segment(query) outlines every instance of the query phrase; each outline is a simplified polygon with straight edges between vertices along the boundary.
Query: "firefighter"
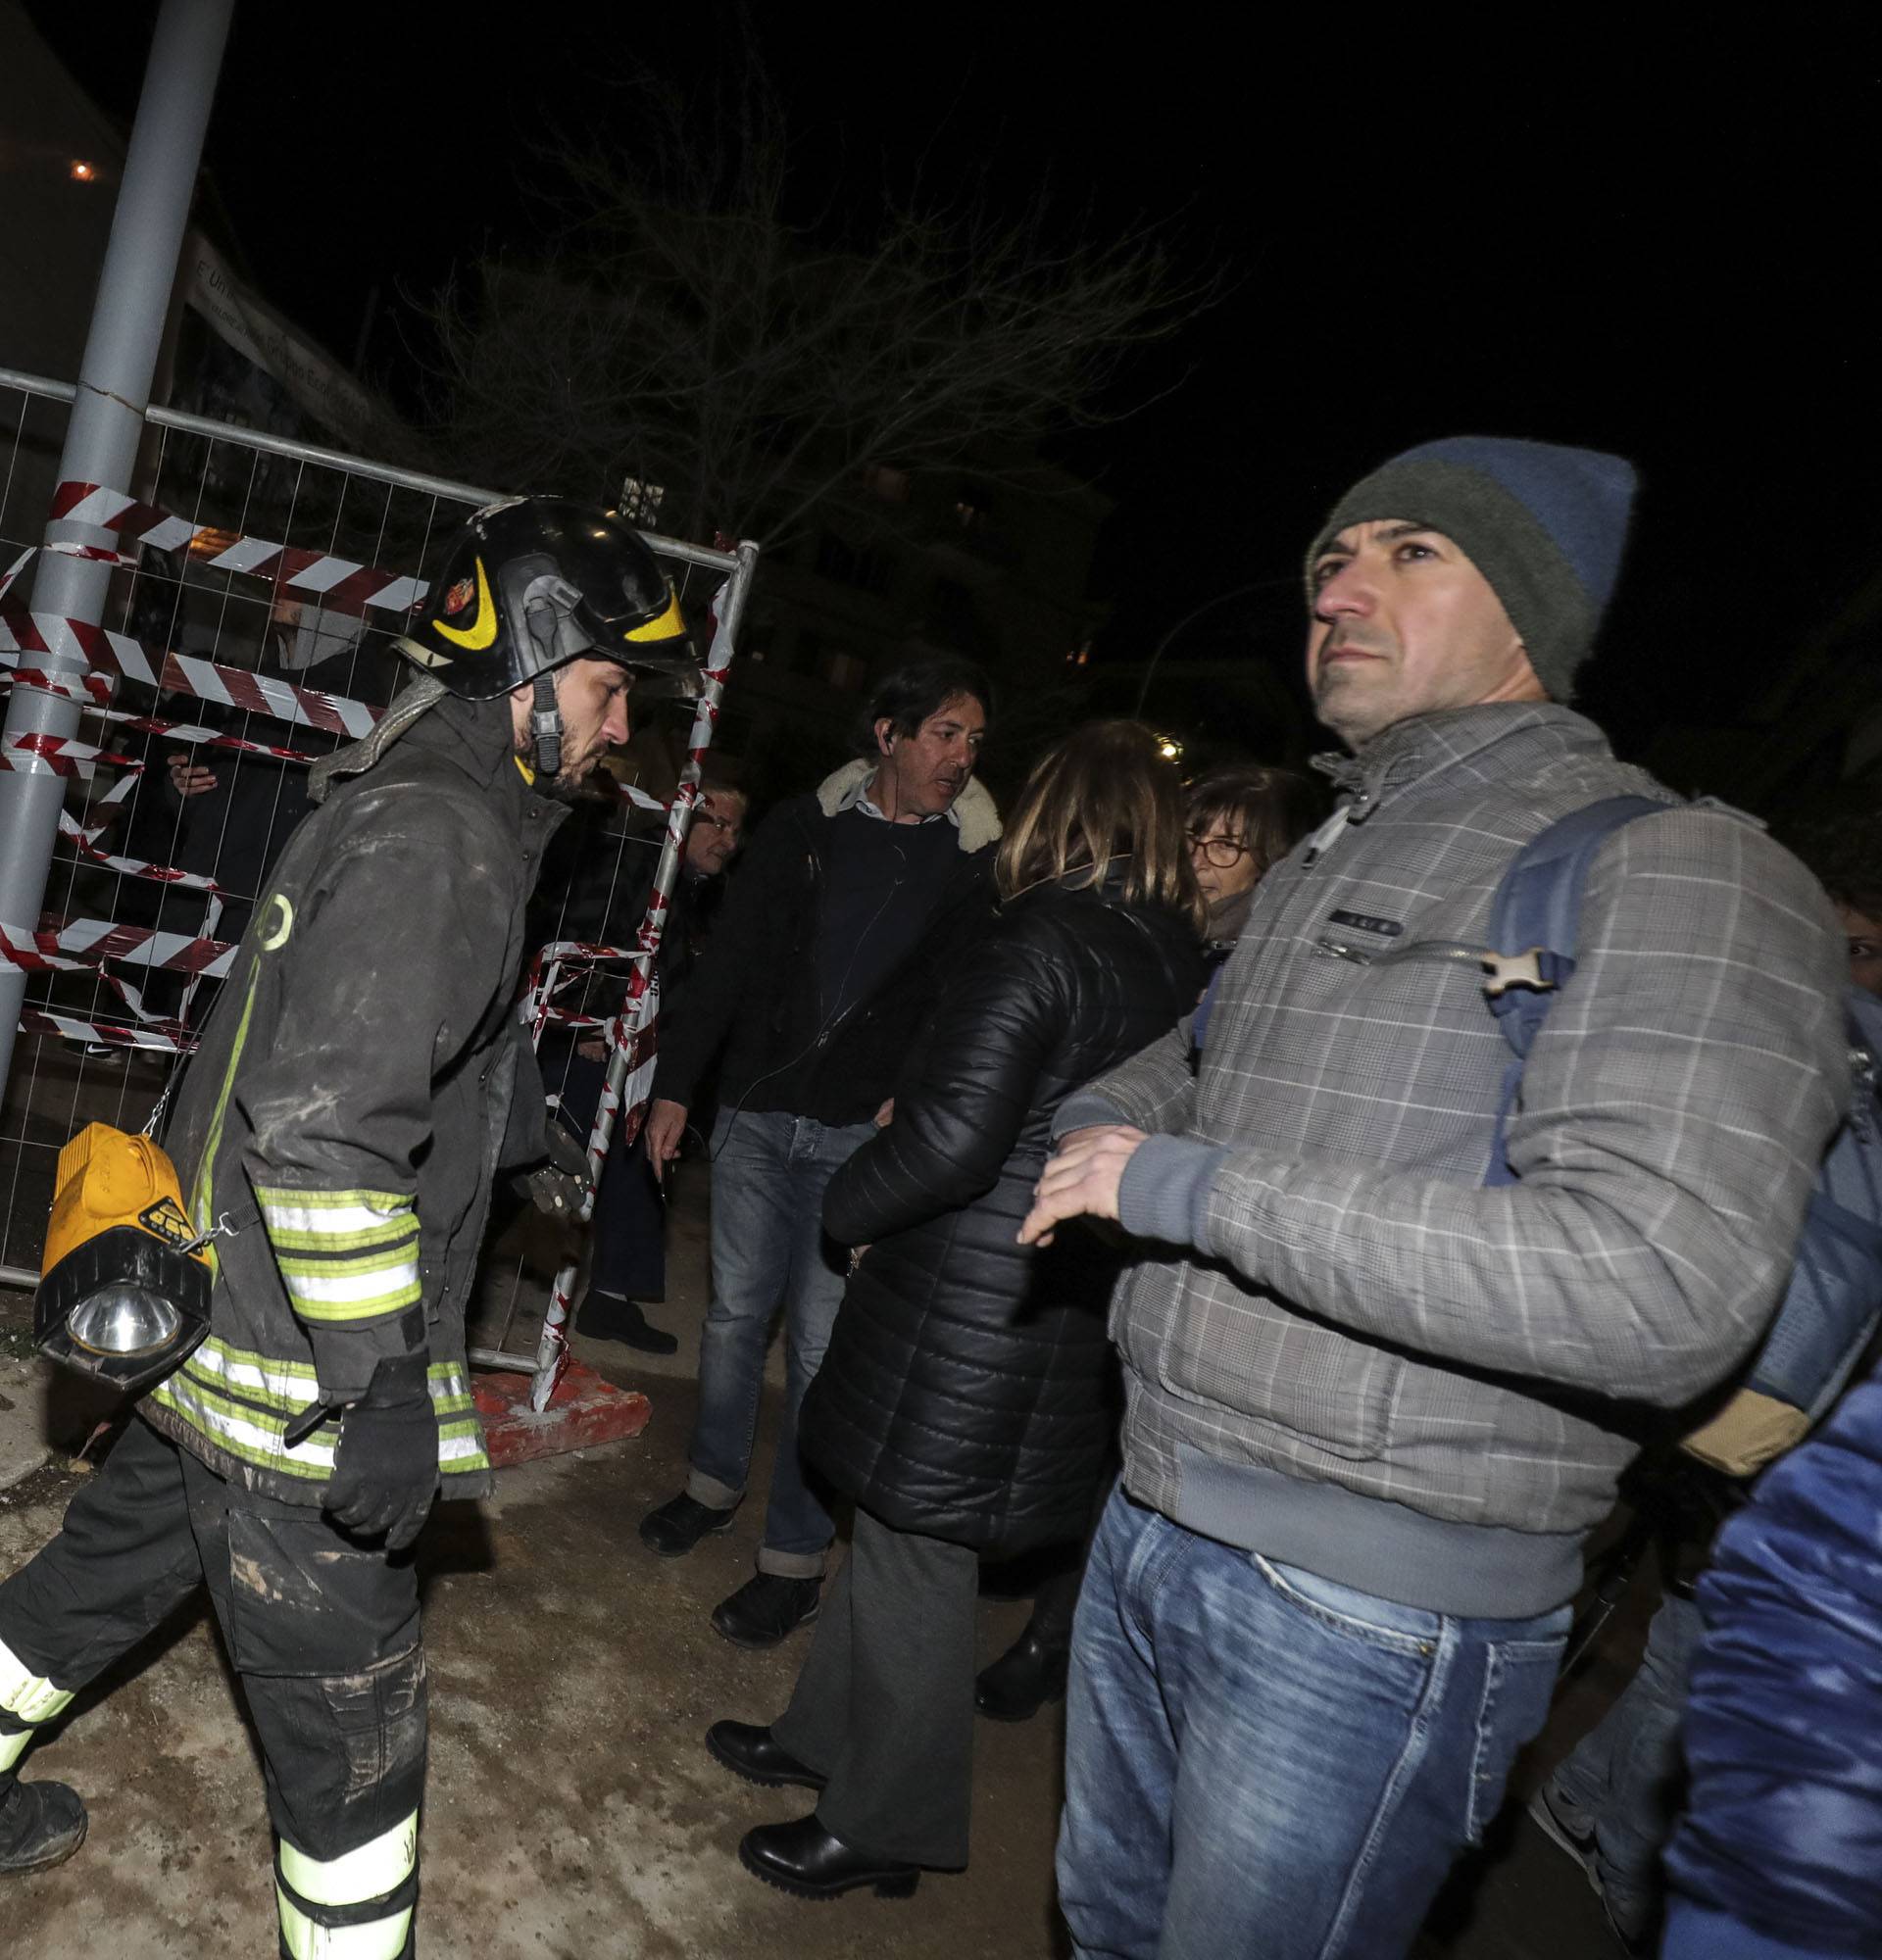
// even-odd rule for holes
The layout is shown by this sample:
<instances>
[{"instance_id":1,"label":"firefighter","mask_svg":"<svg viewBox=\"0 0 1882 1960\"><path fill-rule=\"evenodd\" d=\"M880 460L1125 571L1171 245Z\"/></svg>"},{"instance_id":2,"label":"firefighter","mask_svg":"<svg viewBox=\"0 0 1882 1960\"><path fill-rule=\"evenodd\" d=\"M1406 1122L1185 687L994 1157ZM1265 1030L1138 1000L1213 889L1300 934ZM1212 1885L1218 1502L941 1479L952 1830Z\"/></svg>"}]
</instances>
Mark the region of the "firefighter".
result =
<instances>
[{"instance_id":1,"label":"firefighter","mask_svg":"<svg viewBox=\"0 0 1882 1960\"><path fill-rule=\"evenodd\" d=\"M676 602L646 544L618 516L561 501L529 498L480 511L462 531L399 650L421 668L366 740L317 764L310 790L321 801L278 858L178 1097L169 1141L197 1229L217 1223L208 1337L144 1397L98 1478L71 1503L61 1535L0 1588L0 1873L44 1869L78 1849L87 1815L69 1787L17 1780L31 1736L203 1582L255 1721L278 1846L275 1875L282 1955L390 1960L412 1948L427 1703L412 1545L435 1497L484 1494L492 1477L467 1376L464 1317L494 1168L541 1154L541 1087L514 1009L527 900L566 793L626 736L629 685L698 692Z\"/></svg>"}]
</instances>

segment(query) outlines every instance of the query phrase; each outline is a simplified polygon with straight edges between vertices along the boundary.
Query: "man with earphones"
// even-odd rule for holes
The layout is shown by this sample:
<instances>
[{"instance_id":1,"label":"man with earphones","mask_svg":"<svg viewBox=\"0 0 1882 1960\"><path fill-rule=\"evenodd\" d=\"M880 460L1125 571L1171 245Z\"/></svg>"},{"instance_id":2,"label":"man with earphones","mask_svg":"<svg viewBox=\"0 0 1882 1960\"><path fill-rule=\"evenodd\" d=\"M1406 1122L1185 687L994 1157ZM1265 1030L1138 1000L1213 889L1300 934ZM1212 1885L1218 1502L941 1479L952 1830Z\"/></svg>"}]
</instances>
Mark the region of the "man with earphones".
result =
<instances>
[{"instance_id":1,"label":"man with earphones","mask_svg":"<svg viewBox=\"0 0 1882 1960\"><path fill-rule=\"evenodd\" d=\"M821 1233L822 1193L831 1175L883 1118L902 1060L991 901L991 858L1001 829L991 796L972 777L988 718L990 685L976 665L946 657L904 665L876 685L860 728L862 757L770 813L731 884L718 928L663 1039L646 1134L649 1159L661 1176L680 1148L690 1104L716 1057L720 1111L712 1131L712 1295L700 1346L700 1401L685 1490L642 1520L641 1540L661 1556L684 1556L708 1534L728 1529L747 1488L771 1316L782 1302L786 1327L786 1399L755 1576L714 1609L713 1627L737 1645L768 1647L816 1616L832 1524L797 1454L796 1413L826 1349L849 1261Z\"/></svg>"}]
</instances>

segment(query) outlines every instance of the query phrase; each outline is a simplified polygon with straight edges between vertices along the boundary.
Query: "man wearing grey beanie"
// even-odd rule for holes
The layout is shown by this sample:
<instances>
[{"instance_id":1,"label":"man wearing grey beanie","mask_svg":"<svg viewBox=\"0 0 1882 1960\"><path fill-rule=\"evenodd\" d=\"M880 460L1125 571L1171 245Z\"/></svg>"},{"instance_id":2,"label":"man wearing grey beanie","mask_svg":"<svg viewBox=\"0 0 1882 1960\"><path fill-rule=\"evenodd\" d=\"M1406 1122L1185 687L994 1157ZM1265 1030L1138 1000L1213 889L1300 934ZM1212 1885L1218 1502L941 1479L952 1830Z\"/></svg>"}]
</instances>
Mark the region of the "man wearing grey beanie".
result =
<instances>
[{"instance_id":1,"label":"man wearing grey beanie","mask_svg":"<svg viewBox=\"0 0 1882 1960\"><path fill-rule=\"evenodd\" d=\"M1308 555L1308 675L1321 718L1353 753L1322 761L1344 794L1332 819L1263 879L1239 946L1192 1021L1066 1102L1022 1239L1040 1240L1081 1214L1116 1220L1143 1245L1111 1309L1127 1389L1123 1473L1093 1544L1073 1638L1059 1889L1077 1953L1092 1960L1387 1960L1408 1950L1448 1866L1495 1815L1513 1755L1541 1725L1560 1663L1586 1538L1608 1513L1647 1406L1675 1407L1719 1382L1750 1349L1778 1298L1820 1153L1847 1098L1839 942L1827 904L1805 869L1735 812L1678 803L1566 705L1620 569L1635 474L1618 457L1532 442L1469 436L1422 445L1385 464L1337 501ZM1568 812L1621 795L1665 803L1605 840L1586 879L1572 979L1529 1049L1496 1184L1485 1182L1510 1051L1486 1004L1483 962L1494 892L1518 849Z\"/></svg>"}]
</instances>

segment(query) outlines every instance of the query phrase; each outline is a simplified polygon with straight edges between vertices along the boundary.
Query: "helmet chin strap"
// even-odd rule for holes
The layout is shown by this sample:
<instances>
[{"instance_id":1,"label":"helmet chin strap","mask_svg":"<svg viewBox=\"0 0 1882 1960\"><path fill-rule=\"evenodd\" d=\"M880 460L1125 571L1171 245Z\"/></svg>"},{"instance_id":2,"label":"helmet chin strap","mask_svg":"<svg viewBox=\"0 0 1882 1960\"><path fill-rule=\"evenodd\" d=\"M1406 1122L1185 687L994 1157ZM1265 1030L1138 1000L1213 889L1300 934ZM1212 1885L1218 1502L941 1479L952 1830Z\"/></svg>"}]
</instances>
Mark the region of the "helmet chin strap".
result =
<instances>
[{"instance_id":1,"label":"helmet chin strap","mask_svg":"<svg viewBox=\"0 0 1882 1960\"><path fill-rule=\"evenodd\" d=\"M536 766L540 773L552 779L559 773L562 761L563 728L552 673L540 672L534 676L531 726L536 748Z\"/></svg>"}]
</instances>

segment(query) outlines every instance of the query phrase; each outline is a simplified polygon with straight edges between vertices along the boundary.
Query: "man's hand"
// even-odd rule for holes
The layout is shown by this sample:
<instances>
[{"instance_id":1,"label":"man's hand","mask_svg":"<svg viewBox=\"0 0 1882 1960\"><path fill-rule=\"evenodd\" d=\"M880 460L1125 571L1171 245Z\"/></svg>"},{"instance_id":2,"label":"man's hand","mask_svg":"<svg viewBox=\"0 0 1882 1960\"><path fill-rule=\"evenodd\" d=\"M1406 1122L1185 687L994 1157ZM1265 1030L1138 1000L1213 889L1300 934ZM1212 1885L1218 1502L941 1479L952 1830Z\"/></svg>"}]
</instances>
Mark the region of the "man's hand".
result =
<instances>
[{"instance_id":1,"label":"man's hand","mask_svg":"<svg viewBox=\"0 0 1882 1960\"><path fill-rule=\"evenodd\" d=\"M880 1129L885 1127L893 1120L895 1099L891 1096L880 1104L872 1119L875 1128Z\"/></svg>"},{"instance_id":2,"label":"man's hand","mask_svg":"<svg viewBox=\"0 0 1882 1960\"><path fill-rule=\"evenodd\" d=\"M1018 1244L1050 1246L1055 1225L1080 1215L1116 1221L1118 1217L1118 1188L1125 1166L1148 1133L1123 1124L1084 1127L1067 1133L1038 1180L1032 1206L1018 1231Z\"/></svg>"},{"instance_id":3,"label":"man's hand","mask_svg":"<svg viewBox=\"0 0 1882 1960\"><path fill-rule=\"evenodd\" d=\"M186 798L206 793L216 787L217 777L213 769L197 762L191 752L174 752L169 758L168 763L171 779L179 796Z\"/></svg>"},{"instance_id":4,"label":"man's hand","mask_svg":"<svg viewBox=\"0 0 1882 1960\"><path fill-rule=\"evenodd\" d=\"M664 1182L667 1167L679 1152L686 1127L687 1105L666 1099L656 1099L652 1102L643 1131L647 1157L657 1179Z\"/></svg>"}]
</instances>

